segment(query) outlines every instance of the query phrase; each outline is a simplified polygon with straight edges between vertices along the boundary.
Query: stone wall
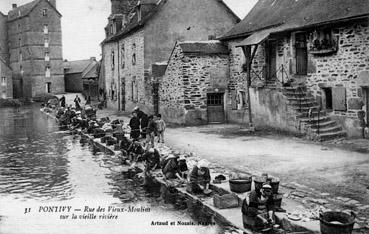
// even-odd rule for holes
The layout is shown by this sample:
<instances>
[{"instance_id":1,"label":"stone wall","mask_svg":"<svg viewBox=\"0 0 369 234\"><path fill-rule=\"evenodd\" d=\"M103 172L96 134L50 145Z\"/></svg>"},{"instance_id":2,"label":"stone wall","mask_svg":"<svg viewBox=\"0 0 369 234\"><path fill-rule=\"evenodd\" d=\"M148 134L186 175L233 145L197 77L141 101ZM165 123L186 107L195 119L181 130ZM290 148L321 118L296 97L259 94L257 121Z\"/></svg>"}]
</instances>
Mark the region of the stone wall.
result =
<instances>
[{"instance_id":1,"label":"stone wall","mask_svg":"<svg viewBox=\"0 0 369 234\"><path fill-rule=\"evenodd\" d=\"M168 122L172 122L180 124L191 125L205 124L208 122L207 113L207 93L211 93L218 92L227 94L226 88L229 77L229 59L228 55L184 54L179 45L177 44L170 59L166 72L162 80L160 88L160 111L164 117Z\"/></svg>"},{"instance_id":2,"label":"stone wall","mask_svg":"<svg viewBox=\"0 0 369 234\"><path fill-rule=\"evenodd\" d=\"M131 111L135 106L139 106L141 110L147 113L152 113L153 111L151 87L151 81L148 76L145 72L144 53L144 30L140 30L124 38L119 41L120 53L120 74L124 87L124 91L125 95L120 98L124 98L125 106L125 111ZM124 47L124 56L122 53ZM122 65L124 62L124 68Z\"/></svg>"},{"instance_id":3,"label":"stone wall","mask_svg":"<svg viewBox=\"0 0 369 234\"><path fill-rule=\"evenodd\" d=\"M363 96L361 91L363 86L369 86L369 76L367 75L369 71L369 32L368 21L361 23L354 23L332 28L334 35L339 37L338 50L336 54L325 56L311 56L311 61L314 68L315 72L309 73L306 84L313 95L320 99L324 95L321 88L328 87L344 87L346 94L346 111L335 111L331 114L343 124L349 136L360 136L360 130L357 112L362 110Z\"/></svg>"},{"instance_id":4,"label":"stone wall","mask_svg":"<svg viewBox=\"0 0 369 234\"><path fill-rule=\"evenodd\" d=\"M104 43L102 47L104 68L105 85L107 94L107 107L110 108L114 109L118 109L118 93L117 93L119 88L118 81L118 69L117 65L118 57L118 47L117 43L113 42L109 43ZM112 53L113 51L114 53L114 58L113 58ZM112 65L113 63L113 59L114 59L114 66Z\"/></svg>"}]
</instances>

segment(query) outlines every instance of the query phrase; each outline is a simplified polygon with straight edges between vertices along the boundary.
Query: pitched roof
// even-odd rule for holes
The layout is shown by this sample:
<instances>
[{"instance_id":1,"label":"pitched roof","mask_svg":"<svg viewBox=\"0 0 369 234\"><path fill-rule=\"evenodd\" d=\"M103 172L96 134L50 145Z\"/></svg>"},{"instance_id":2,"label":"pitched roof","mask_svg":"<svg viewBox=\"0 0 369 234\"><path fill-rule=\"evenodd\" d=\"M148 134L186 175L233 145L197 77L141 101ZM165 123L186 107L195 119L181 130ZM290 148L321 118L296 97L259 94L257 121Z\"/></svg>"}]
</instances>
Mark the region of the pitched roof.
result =
<instances>
[{"instance_id":1,"label":"pitched roof","mask_svg":"<svg viewBox=\"0 0 369 234\"><path fill-rule=\"evenodd\" d=\"M91 64L91 60L89 59L85 60L68 61L64 62L64 67L66 70L66 74L83 73L86 68Z\"/></svg>"},{"instance_id":2,"label":"pitched roof","mask_svg":"<svg viewBox=\"0 0 369 234\"><path fill-rule=\"evenodd\" d=\"M153 0L157 2L158 3L154 5L152 2L148 4L151 7L146 7L142 9L141 17L142 17L140 21L139 22L137 14L134 14L127 25L119 32L105 39L102 43L105 43L115 41L135 31L145 25L145 24L164 4L168 1L166 0L162 0L158 2L160 0Z\"/></svg>"},{"instance_id":3,"label":"pitched roof","mask_svg":"<svg viewBox=\"0 0 369 234\"><path fill-rule=\"evenodd\" d=\"M369 15L369 0L259 0L258 2L245 18L222 37L221 39L229 39L247 35L253 32L272 27L279 26L283 24L288 25L289 29L311 26L318 24L327 23L356 17Z\"/></svg>"},{"instance_id":4,"label":"pitched roof","mask_svg":"<svg viewBox=\"0 0 369 234\"><path fill-rule=\"evenodd\" d=\"M91 62L87 68L83 71L82 75L82 79L95 78L96 78L100 75L98 73L99 71L99 66L100 66L99 62L95 61L93 62Z\"/></svg>"},{"instance_id":5,"label":"pitched roof","mask_svg":"<svg viewBox=\"0 0 369 234\"><path fill-rule=\"evenodd\" d=\"M135 31L144 26L146 22L147 22L158 12L159 12L162 7L168 0L141 0L140 3L150 5L150 7L146 7L142 9L146 9L142 12L142 18L139 22L136 13L131 20L125 28L121 31L116 34L105 39L102 43L111 42L111 41L115 41ZM215 0L218 2L234 17L236 18L237 22L240 20L238 16L233 12L223 0Z\"/></svg>"},{"instance_id":6,"label":"pitched roof","mask_svg":"<svg viewBox=\"0 0 369 234\"><path fill-rule=\"evenodd\" d=\"M206 55L213 54L228 54L229 52L226 46L225 46L219 41L215 40L211 40L209 41L190 41L178 42L178 44L181 48L183 52L183 53L200 54L208 54Z\"/></svg>"},{"instance_id":7,"label":"pitched roof","mask_svg":"<svg viewBox=\"0 0 369 234\"><path fill-rule=\"evenodd\" d=\"M30 14L35 7L42 1L46 1L44 0L35 0L33 1L28 3L17 7L9 11L8 16L8 21L12 21L26 16ZM48 1L45 2L48 2L53 9L61 16L60 12Z\"/></svg>"}]
</instances>

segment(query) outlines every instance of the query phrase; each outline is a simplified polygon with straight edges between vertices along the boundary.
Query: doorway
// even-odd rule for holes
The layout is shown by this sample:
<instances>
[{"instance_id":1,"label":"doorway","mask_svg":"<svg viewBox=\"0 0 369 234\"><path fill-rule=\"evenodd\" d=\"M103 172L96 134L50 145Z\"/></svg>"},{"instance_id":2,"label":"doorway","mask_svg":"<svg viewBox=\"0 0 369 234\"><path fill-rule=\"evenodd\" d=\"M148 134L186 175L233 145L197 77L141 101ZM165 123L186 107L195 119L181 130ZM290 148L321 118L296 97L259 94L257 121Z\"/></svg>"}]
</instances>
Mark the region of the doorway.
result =
<instances>
[{"instance_id":1,"label":"doorway","mask_svg":"<svg viewBox=\"0 0 369 234\"><path fill-rule=\"evenodd\" d=\"M154 112L155 114L159 114L159 82L154 82L153 85L153 100Z\"/></svg>"},{"instance_id":2,"label":"doorway","mask_svg":"<svg viewBox=\"0 0 369 234\"><path fill-rule=\"evenodd\" d=\"M299 75L307 75L308 54L307 51L307 41L305 33L298 33L295 35L296 43L295 41L296 57L296 74Z\"/></svg>"},{"instance_id":3,"label":"doorway","mask_svg":"<svg viewBox=\"0 0 369 234\"><path fill-rule=\"evenodd\" d=\"M267 80L275 80L277 75L277 66L276 62L277 50L277 41L268 41L267 57L268 71Z\"/></svg>"},{"instance_id":4,"label":"doorway","mask_svg":"<svg viewBox=\"0 0 369 234\"><path fill-rule=\"evenodd\" d=\"M223 97L224 99L224 93L208 93L207 96L207 109L208 119L208 123L224 123L225 119L224 114L224 102Z\"/></svg>"},{"instance_id":5,"label":"doorway","mask_svg":"<svg viewBox=\"0 0 369 234\"><path fill-rule=\"evenodd\" d=\"M125 92L125 83L123 80L121 83L121 110L124 111L125 111L125 107L126 103L125 98L126 93ZM122 79L125 80L125 78Z\"/></svg>"},{"instance_id":6,"label":"doorway","mask_svg":"<svg viewBox=\"0 0 369 234\"><path fill-rule=\"evenodd\" d=\"M329 111L333 110L333 103L332 88L328 87L324 87L326 88L322 88L323 94L323 107L324 109Z\"/></svg>"}]
</instances>

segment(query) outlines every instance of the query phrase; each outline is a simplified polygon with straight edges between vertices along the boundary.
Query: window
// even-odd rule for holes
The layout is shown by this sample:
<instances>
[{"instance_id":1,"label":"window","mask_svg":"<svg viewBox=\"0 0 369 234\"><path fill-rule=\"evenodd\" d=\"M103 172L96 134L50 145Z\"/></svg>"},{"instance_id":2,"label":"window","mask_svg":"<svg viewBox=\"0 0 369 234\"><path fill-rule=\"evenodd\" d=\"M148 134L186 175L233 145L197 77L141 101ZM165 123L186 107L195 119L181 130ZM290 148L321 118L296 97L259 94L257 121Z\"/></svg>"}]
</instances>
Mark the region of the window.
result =
<instances>
[{"instance_id":1,"label":"window","mask_svg":"<svg viewBox=\"0 0 369 234\"><path fill-rule=\"evenodd\" d=\"M51 82L47 82L46 85L46 91L47 93L51 93Z\"/></svg>"},{"instance_id":2,"label":"window","mask_svg":"<svg viewBox=\"0 0 369 234\"><path fill-rule=\"evenodd\" d=\"M123 70L125 67L125 51L124 44L122 44L121 51L121 66Z\"/></svg>"},{"instance_id":3,"label":"window","mask_svg":"<svg viewBox=\"0 0 369 234\"><path fill-rule=\"evenodd\" d=\"M47 9L43 9L42 12L42 14L45 18L47 15Z\"/></svg>"},{"instance_id":4,"label":"window","mask_svg":"<svg viewBox=\"0 0 369 234\"><path fill-rule=\"evenodd\" d=\"M2 77L1 81L1 85L4 86L6 86L6 77Z\"/></svg>"},{"instance_id":5,"label":"window","mask_svg":"<svg viewBox=\"0 0 369 234\"><path fill-rule=\"evenodd\" d=\"M46 38L44 40L44 47L47 48L49 47L49 40L50 39Z\"/></svg>"},{"instance_id":6,"label":"window","mask_svg":"<svg viewBox=\"0 0 369 234\"><path fill-rule=\"evenodd\" d=\"M133 77L133 79L131 85L131 97L132 101L133 101L137 102L138 100L138 91L136 77Z\"/></svg>"},{"instance_id":7,"label":"window","mask_svg":"<svg viewBox=\"0 0 369 234\"><path fill-rule=\"evenodd\" d=\"M19 43L19 47L23 46L22 45L22 39L20 38L18 39Z\"/></svg>"},{"instance_id":8,"label":"window","mask_svg":"<svg viewBox=\"0 0 369 234\"><path fill-rule=\"evenodd\" d=\"M7 95L6 94L6 90L4 89L2 93L2 94L1 98L5 99Z\"/></svg>"},{"instance_id":9,"label":"window","mask_svg":"<svg viewBox=\"0 0 369 234\"><path fill-rule=\"evenodd\" d=\"M113 50L111 53L111 67L113 71L115 67L115 54Z\"/></svg>"},{"instance_id":10,"label":"window","mask_svg":"<svg viewBox=\"0 0 369 234\"><path fill-rule=\"evenodd\" d=\"M223 104L223 95L219 93L209 93L207 96L207 105L210 106L219 106Z\"/></svg>"},{"instance_id":11,"label":"window","mask_svg":"<svg viewBox=\"0 0 369 234\"><path fill-rule=\"evenodd\" d=\"M22 55L22 51L20 49L19 54L19 61L22 61L23 59Z\"/></svg>"},{"instance_id":12,"label":"window","mask_svg":"<svg viewBox=\"0 0 369 234\"><path fill-rule=\"evenodd\" d=\"M44 30L44 34L48 34L49 33L48 26L46 23L44 26L43 32Z\"/></svg>"},{"instance_id":13,"label":"window","mask_svg":"<svg viewBox=\"0 0 369 234\"><path fill-rule=\"evenodd\" d=\"M114 33L113 29L113 25L111 23L110 28L110 34L113 34Z\"/></svg>"},{"instance_id":14,"label":"window","mask_svg":"<svg viewBox=\"0 0 369 234\"><path fill-rule=\"evenodd\" d=\"M18 29L20 32L21 27L20 23L19 25L18 23Z\"/></svg>"},{"instance_id":15,"label":"window","mask_svg":"<svg viewBox=\"0 0 369 234\"><path fill-rule=\"evenodd\" d=\"M24 71L22 65L20 65L20 72L22 77L23 77Z\"/></svg>"},{"instance_id":16,"label":"window","mask_svg":"<svg viewBox=\"0 0 369 234\"><path fill-rule=\"evenodd\" d=\"M47 51L45 54L45 61L48 61L46 62L50 61L49 53Z\"/></svg>"},{"instance_id":17,"label":"window","mask_svg":"<svg viewBox=\"0 0 369 234\"><path fill-rule=\"evenodd\" d=\"M132 65L136 65L136 45L134 42L132 45Z\"/></svg>"},{"instance_id":18,"label":"window","mask_svg":"<svg viewBox=\"0 0 369 234\"><path fill-rule=\"evenodd\" d=\"M45 73L45 77L51 77L51 70L50 66L47 66L46 69Z\"/></svg>"}]
</instances>

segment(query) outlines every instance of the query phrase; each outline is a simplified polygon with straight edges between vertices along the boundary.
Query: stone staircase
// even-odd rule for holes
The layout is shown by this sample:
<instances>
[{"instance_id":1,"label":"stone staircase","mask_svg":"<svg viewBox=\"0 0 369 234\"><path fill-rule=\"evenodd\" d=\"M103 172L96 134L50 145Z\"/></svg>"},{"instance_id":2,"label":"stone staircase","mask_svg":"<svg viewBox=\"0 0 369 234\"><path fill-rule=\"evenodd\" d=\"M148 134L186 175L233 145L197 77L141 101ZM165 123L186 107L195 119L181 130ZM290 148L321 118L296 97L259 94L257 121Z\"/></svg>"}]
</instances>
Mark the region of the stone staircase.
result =
<instances>
[{"instance_id":1,"label":"stone staircase","mask_svg":"<svg viewBox=\"0 0 369 234\"><path fill-rule=\"evenodd\" d=\"M346 133L338 123L330 118L325 111L319 111L320 107L313 96L308 95L307 90L305 86L297 86L293 87L281 87L283 95L287 98L289 107L293 109L296 114L296 121L299 121L300 126L302 131L306 133L308 137L314 140L325 141L345 137Z\"/></svg>"}]
</instances>

